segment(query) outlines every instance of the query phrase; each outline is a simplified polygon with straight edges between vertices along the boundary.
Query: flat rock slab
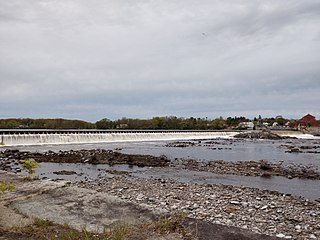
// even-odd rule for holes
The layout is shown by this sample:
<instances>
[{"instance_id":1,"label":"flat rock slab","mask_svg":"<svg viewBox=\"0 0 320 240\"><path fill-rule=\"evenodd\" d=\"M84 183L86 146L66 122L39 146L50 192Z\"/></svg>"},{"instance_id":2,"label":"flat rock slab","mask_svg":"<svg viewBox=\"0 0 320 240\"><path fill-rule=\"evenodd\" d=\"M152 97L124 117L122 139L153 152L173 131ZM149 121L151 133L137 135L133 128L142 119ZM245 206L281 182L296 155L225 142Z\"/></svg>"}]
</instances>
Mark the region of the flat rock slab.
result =
<instances>
[{"instance_id":1,"label":"flat rock slab","mask_svg":"<svg viewBox=\"0 0 320 240\"><path fill-rule=\"evenodd\" d=\"M219 240L276 240L280 238L261 234L258 234L248 230L234 227L211 223L199 220L193 219L187 219L183 224L198 240L212 240L210 239Z\"/></svg>"},{"instance_id":2,"label":"flat rock slab","mask_svg":"<svg viewBox=\"0 0 320 240\"><path fill-rule=\"evenodd\" d=\"M5 194L0 205L0 231L2 227L24 226L31 223L33 218L47 219L59 224L67 224L71 227L80 230L85 227L88 231L101 232L106 228L111 228L119 222L124 222L130 224L137 224L156 219L162 212L150 210L142 206L128 202L104 192L99 192L92 190L73 186L69 186L67 182L57 182L45 180L25 182L24 178L18 175L0 171L0 180L13 183L17 189L14 192ZM212 239L219 240L251 240L255 239L272 240L277 238L265 235L260 235L244 229L214 224L194 219L188 219L182 224L192 232L195 239L202 240L208 240ZM29 238L10 231L0 232L0 239L20 239L29 240ZM184 239L178 234L170 234L165 236L150 236L146 239L153 240L173 240Z\"/></svg>"},{"instance_id":3,"label":"flat rock slab","mask_svg":"<svg viewBox=\"0 0 320 240\"><path fill-rule=\"evenodd\" d=\"M123 222L130 224L137 224L152 220L155 218L155 214L151 211L125 201L105 193L102 193L87 189L75 187L66 187L62 188L53 189L39 195L35 195L30 198L16 201L13 201L10 206L16 209L24 215L34 218L47 219L59 224L67 224L71 227L80 230L84 227L89 231L103 232L104 229L112 227L118 223Z\"/></svg>"},{"instance_id":4,"label":"flat rock slab","mask_svg":"<svg viewBox=\"0 0 320 240\"><path fill-rule=\"evenodd\" d=\"M5 206L0 203L0 228L5 228L22 227L32 223L31 219L28 218L18 213L13 209L9 208Z\"/></svg>"}]
</instances>

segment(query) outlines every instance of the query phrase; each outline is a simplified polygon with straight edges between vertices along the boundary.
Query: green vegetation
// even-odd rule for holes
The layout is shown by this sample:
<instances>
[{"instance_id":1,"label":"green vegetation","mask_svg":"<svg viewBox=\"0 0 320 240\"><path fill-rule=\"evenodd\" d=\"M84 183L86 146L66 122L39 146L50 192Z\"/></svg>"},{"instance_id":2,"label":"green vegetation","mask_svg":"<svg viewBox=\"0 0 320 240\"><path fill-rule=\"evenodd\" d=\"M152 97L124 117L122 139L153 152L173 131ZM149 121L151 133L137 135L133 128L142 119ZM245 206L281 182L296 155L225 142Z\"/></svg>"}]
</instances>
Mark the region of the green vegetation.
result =
<instances>
[{"instance_id":1,"label":"green vegetation","mask_svg":"<svg viewBox=\"0 0 320 240\"><path fill-rule=\"evenodd\" d=\"M39 227L46 228L50 226L53 226L53 222L49 220L45 219L42 219L36 218L33 223L34 226Z\"/></svg>"},{"instance_id":2,"label":"green vegetation","mask_svg":"<svg viewBox=\"0 0 320 240\"><path fill-rule=\"evenodd\" d=\"M0 129L19 129L17 128L24 129L90 129L95 127L94 124L87 122L78 120L56 119L29 119L31 118L19 119L12 118L10 119L0 119Z\"/></svg>"},{"instance_id":3,"label":"green vegetation","mask_svg":"<svg viewBox=\"0 0 320 240\"><path fill-rule=\"evenodd\" d=\"M112 240L123 240L128 232L128 225L125 223L121 223L117 225L116 226L113 230L111 236L112 236Z\"/></svg>"},{"instance_id":4,"label":"green vegetation","mask_svg":"<svg viewBox=\"0 0 320 240\"><path fill-rule=\"evenodd\" d=\"M69 240L113 240L136 239L146 239L154 236L160 238L172 233L177 233L182 235L184 239L192 239L191 235L184 228L182 223L185 219L185 214L177 214L170 217L162 218L154 222L148 222L138 225L130 225L121 222L108 229L102 233L94 232L90 232L84 227L80 230L73 229L68 225L62 225L56 224L49 220L45 219L35 219L32 224L26 226L21 228L18 227L10 230L10 232L3 231L0 227L0 234L6 235L7 232L10 236L16 236L23 239L46 239L50 240L54 239Z\"/></svg>"},{"instance_id":5,"label":"green vegetation","mask_svg":"<svg viewBox=\"0 0 320 240\"><path fill-rule=\"evenodd\" d=\"M20 163L22 163L21 167L26 170L28 171L29 175L31 175L35 173L35 168L36 168L40 167L39 163L38 163L34 160L20 160Z\"/></svg>"},{"instance_id":6,"label":"green vegetation","mask_svg":"<svg viewBox=\"0 0 320 240\"><path fill-rule=\"evenodd\" d=\"M32 235L42 231L54 225L55 224L51 221L46 219L41 219L37 218L35 219L34 219L33 223L24 227L22 230L24 233Z\"/></svg>"},{"instance_id":7,"label":"green vegetation","mask_svg":"<svg viewBox=\"0 0 320 240\"><path fill-rule=\"evenodd\" d=\"M185 219L186 218L186 214L183 213L179 214L178 213L174 215L167 218L166 217L162 218L161 218L157 221L153 223L153 227L156 232L163 234L173 232L181 231L183 228L182 223Z\"/></svg>"},{"instance_id":8,"label":"green vegetation","mask_svg":"<svg viewBox=\"0 0 320 240\"><path fill-rule=\"evenodd\" d=\"M244 117L236 118L238 120L232 121L233 118L229 118L232 124L228 124L227 120L223 119L222 117L214 119L202 118L196 118L192 117L188 118L178 118L174 116L167 117L155 117L151 119L136 119L124 118L114 121L107 119L103 119L95 123L97 129L113 129L117 128L124 129L154 129L189 130L205 130L224 129L236 124L240 122L240 119L245 119Z\"/></svg>"},{"instance_id":9,"label":"green vegetation","mask_svg":"<svg viewBox=\"0 0 320 240\"><path fill-rule=\"evenodd\" d=\"M185 118L173 116L166 116L164 117L154 117L150 119L142 119L124 118L113 121L107 118L104 118L94 123L77 120L55 119L0 119L0 129L74 129L151 129L186 130L217 130L231 128L236 129L239 127L239 123L251 121L249 119L243 116L237 117L238 116L233 117L223 118L221 117L212 119L206 118L194 118L196 117ZM276 121L281 127L289 120L279 116L275 118L265 118L260 120L264 123L268 123L269 127ZM254 118L253 123L258 124L258 119Z\"/></svg>"},{"instance_id":10,"label":"green vegetation","mask_svg":"<svg viewBox=\"0 0 320 240\"><path fill-rule=\"evenodd\" d=\"M7 191L12 192L15 188L12 183L8 183L4 181L0 182L0 199L1 197L4 193L5 192Z\"/></svg>"}]
</instances>

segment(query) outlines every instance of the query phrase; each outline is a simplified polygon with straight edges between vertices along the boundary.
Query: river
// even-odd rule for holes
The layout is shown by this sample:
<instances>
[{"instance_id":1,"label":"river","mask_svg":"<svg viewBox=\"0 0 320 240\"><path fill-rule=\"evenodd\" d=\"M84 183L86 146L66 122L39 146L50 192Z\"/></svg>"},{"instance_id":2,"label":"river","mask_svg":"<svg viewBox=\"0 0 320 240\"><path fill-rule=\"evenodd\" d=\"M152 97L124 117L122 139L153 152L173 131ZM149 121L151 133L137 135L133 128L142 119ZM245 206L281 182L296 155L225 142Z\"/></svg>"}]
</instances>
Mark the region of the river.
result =
<instances>
[{"instance_id":1,"label":"river","mask_svg":"<svg viewBox=\"0 0 320 240\"><path fill-rule=\"evenodd\" d=\"M289 139L272 141L270 140L244 140L230 138L226 139L218 139L209 140L187 140L195 144L184 147L168 147L167 144L174 141L149 141L127 142L94 143L78 144L54 144L5 147L12 149L18 149L22 151L34 151L41 152L50 151L59 151L87 149L108 149L130 154L146 154L159 156L164 155L173 161L180 159L194 159L203 162L214 160L236 161L259 160L266 160L275 163L282 161L287 165L306 165L320 169L320 153L318 153L320 143L320 139ZM41 168L36 170L39 176L51 178L62 178L70 180L82 180L86 178L93 179L98 177L111 175L104 170L114 169L130 171L132 176L151 178L171 179L183 182L193 182L205 184L220 184L251 187L281 192L285 194L290 194L314 200L320 198L320 180L290 179L282 177L272 177L268 178L228 175L230 174L220 175L211 173L182 170L178 170L175 168L141 168L137 167L121 166L92 165L84 164L68 164L42 163ZM288 146L307 147L315 151L305 151L301 153L288 153ZM52 173L60 170L74 170L78 175L63 176Z\"/></svg>"}]
</instances>

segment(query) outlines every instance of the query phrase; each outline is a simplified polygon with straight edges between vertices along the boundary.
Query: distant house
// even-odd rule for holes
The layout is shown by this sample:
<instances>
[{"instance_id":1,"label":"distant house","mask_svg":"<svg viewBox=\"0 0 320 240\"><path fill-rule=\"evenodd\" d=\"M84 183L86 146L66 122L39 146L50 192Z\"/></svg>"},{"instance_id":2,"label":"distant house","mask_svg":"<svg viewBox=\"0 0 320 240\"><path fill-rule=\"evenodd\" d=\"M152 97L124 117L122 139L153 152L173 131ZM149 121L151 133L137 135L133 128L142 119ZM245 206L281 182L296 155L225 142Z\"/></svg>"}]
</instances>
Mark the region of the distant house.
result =
<instances>
[{"instance_id":1,"label":"distant house","mask_svg":"<svg viewBox=\"0 0 320 240\"><path fill-rule=\"evenodd\" d=\"M320 121L318 120L316 120L315 116L311 115L312 114L308 114L306 115L302 118L294 123L294 127L297 128L301 128L316 127L320 127Z\"/></svg>"},{"instance_id":2,"label":"distant house","mask_svg":"<svg viewBox=\"0 0 320 240\"><path fill-rule=\"evenodd\" d=\"M242 122L240 123L239 123L238 127L240 128L249 129L253 129L254 127L254 123L252 122Z\"/></svg>"},{"instance_id":3,"label":"distant house","mask_svg":"<svg viewBox=\"0 0 320 240\"><path fill-rule=\"evenodd\" d=\"M290 128L292 124L291 123L289 120L288 122L286 122L284 126L287 128Z\"/></svg>"},{"instance_id":4,"label":"distant house","mask_svg":"<svg viewBox=\"0 0 320 240\"><path fill-rule=\"evenodd\" d=\"M272 128L279 128L281 126L276 122L275 121L272 125Z\"/></svg>"},{"instance_id":5,"label":"distant house","mask_svg":"<svg viewBox=\"0 0 320 240\"><path fill-rule=\"evenodd\" d=\"M119 124L115 127L118 129L125 129L129 126L127 125L129 124L123 123Z\"/></svg>"}]
</instances>

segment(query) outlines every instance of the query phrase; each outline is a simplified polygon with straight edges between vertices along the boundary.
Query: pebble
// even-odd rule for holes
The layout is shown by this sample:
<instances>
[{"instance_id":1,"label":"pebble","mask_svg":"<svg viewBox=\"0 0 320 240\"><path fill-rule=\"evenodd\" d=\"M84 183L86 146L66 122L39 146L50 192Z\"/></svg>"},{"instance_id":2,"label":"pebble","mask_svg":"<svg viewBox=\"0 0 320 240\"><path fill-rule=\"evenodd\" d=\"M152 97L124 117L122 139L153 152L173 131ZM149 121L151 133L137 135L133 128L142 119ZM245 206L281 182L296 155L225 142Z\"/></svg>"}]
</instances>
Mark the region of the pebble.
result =
<instances>
[{"instance_id":1,"label":"pebble","mask_svg":"<svg viewBox=\"0 0 320 240\"><path fill-rule=\"evenodd\" d=\"M160 209L171 213L178 212L185 212L187 216L212 222L247 229L258 233L262 233L279 237L285 239L316 239L320 234L320 205L319 203L292 196L285 196L279 193L245 187L240 187L217 185L205 185L190 183L181 183L168 179L165 182L154 179L147 179L128 176L116 176L111 178L102 178L91 181L87 181L75 183L75 185L92 189L101 189L119 197L146 206L151 210L155 210Z\"/></svg>"},{"instance_id":2,"label":"pebble","mask_svg":"<svg viewBox=\"0 0 320 240\"><path fill-rule=\"evenodd\" d=\"M284 238L286 236L284 234L280 233L281 234L277 234L276 237L280 238Z\"/></svg>"},{"instance_id":3,"label":"pebble","mask_svg":"<svg viewBox=\"0 0 320 240\"><path fill-rule=\"evenodd\" d=\"M301 226L300 225L296 225L295 228L298 232L299 231L301 230Z\"/></svg>"}]
</instances>

